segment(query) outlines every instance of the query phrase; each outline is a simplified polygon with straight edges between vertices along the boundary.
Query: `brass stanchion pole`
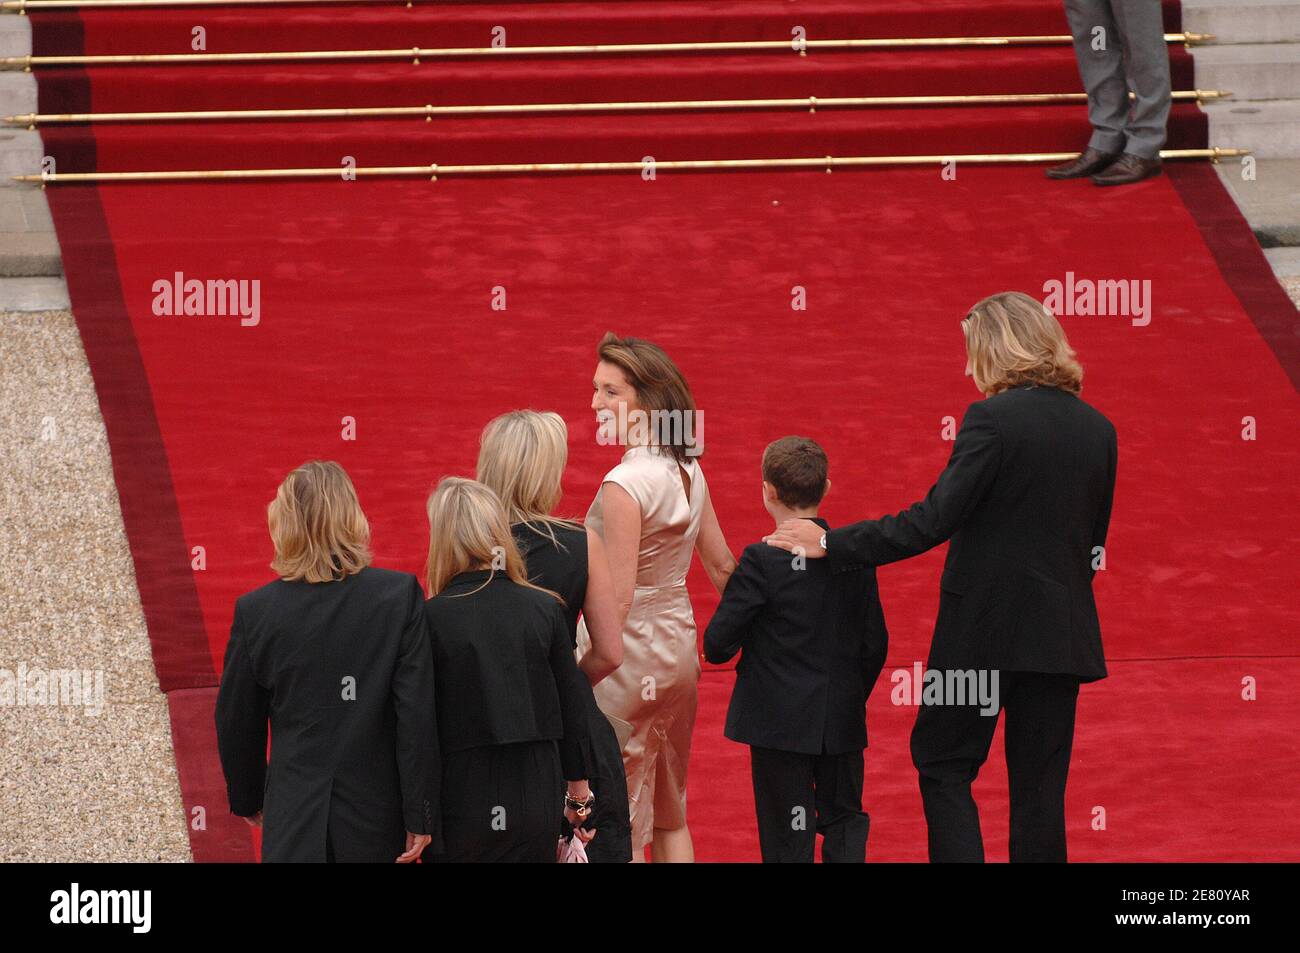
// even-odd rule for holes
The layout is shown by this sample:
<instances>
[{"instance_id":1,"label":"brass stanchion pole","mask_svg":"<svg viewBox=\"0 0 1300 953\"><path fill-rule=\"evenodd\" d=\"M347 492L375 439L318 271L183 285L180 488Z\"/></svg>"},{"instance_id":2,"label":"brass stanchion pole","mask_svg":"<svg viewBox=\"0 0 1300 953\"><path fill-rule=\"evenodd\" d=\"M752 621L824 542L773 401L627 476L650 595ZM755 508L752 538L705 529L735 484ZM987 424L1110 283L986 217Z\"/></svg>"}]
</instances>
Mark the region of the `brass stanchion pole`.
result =
<instances>
[{"instance_id":1,"label":"brass stanchion pole","mask_svg":"<svg viewBox=\"0 0 1300 953\"><path fill-rule=\"evenodd\" d=\"M566 56L690 52L804 52L810 50L861 50L930 47L1030 46L1072 43L1072 36L1068 35L901 38L815 39L798 41L724 41L661 43L554 45L550 46L425 48L352 50L156 54L32 55L0 59L0 65L30 69L34 66L164 64L374 60L407 60L526 56L562 55ZM1167 42L1194 43L1213 38L1207 34L1176 33L1164 35Z\"/></svg>"},{"instance_id":2,"label":"brass stanchion pole","mask_svg":"<svg viewBox=\"0 0 1300 953\"><path fill-rule=\"evenodd\" d=\"M27 125L70 123L382 118L540 114L600 113L662 111L711 111L775 109L804 109L897 106L1086 103L1087 93L1066 93L852 97L811 97L740 100L707 100L562 103L327 108L30 114L3 117L4 122ZM1173 98L1179 101L1209 101L1231 96L1230 92L1221 90L1174 91Z\"/></svg>"},{"instance_id":3,"label":"brass stanchion pole","mask_svg":"<svg viewBox=\"0 0 1300 953\"><path fill-rule=\"evenodd\" d=\"M37 183L88 183L309 178L380 177L435 177L441 175L506 175L588 173L643 170L647 164L641 161L609 161L601 162L526 163L360 167L345 170L341 167L257 169L66 173L38 174L13 176L14 181ZM666 160L652 163L656 171L686 171L823 168L827 169L898 165L918 165L950 163L985 164L1059 162L1077 157L1079 152L1055 152L1051 153L1001 153L975 154L767 158L719 160ZM1242 149L1207 148L1161 151L1162 159L1206 158L1214 161L1248 155L1251 151Z\"/></svg>"}]
</instances>

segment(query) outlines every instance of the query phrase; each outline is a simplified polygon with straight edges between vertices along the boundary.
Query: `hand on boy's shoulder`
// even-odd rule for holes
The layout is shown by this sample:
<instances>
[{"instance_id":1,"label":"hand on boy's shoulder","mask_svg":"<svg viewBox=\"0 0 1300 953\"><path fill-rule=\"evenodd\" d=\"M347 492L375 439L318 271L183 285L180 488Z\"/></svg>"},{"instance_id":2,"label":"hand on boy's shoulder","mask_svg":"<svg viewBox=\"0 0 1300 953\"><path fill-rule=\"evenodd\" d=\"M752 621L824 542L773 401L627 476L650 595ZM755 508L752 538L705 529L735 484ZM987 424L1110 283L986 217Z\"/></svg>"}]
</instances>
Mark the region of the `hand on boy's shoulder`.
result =
<instances>
[{"instance_id":1,"label":"hand on boy's shoulder","mask_svg":"<svg viewBox=\"0 0 1300 953\"><path fill-rule=\"evenodd\" d=\"M826 554L820 543L821 537L826 531L817 523L808 518L793 518L784 520L773 533L763 538L764 543L772 547L783 549L800 555L807 559L823 558Z\"/></svg>"},{"instance_id":2,"label":"hand on boy's shoulder","mask_svg":"<svg viewBox=\"0 0 1300 953\"><path fill-rule=\"evenodd\" d=\"M793 551L773 545L765 540L747 545L742 554L742 562L747 561L760 573L769 579L776 580L791 572L807 576L809 569L824 565L824 561L819 559L809 559L801 551ZM812 575L821 575L818 571Z\"/></svg>"}]
</instances>

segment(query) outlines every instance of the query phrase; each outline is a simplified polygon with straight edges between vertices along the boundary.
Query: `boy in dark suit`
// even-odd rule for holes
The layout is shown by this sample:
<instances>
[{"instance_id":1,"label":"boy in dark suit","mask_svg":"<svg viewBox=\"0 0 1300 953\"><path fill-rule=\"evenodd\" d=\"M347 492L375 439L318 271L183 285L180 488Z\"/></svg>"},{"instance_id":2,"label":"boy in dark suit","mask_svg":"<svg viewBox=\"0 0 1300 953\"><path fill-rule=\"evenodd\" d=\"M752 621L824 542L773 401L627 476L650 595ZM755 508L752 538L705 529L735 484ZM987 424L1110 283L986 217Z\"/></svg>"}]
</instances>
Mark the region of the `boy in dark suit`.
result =
<instances>
[{"instance_id":1,"label":"boy in dark suit","mask_svg":"<svg viewBox=\"0 0 1300 953\"><path fill-rule=\"evenodd\" d=\"M863 751L867 744L865 702L886 660L887 633L873 568L864 565L831 573L823 560L811 560L759 542L746 547L704 636L705 656L712 664L728 662L743 648L725 727L726 738L751 745L751 766L763 862L813 862L816 833L823 834L823 862L864 862L870 817L862 809ZM768 445L762 458L763 504L778 526L787 518L808 518L829 529L816 510L830 486L826 453L811 439L790 436Z\"/></svg>"}]
</instances>

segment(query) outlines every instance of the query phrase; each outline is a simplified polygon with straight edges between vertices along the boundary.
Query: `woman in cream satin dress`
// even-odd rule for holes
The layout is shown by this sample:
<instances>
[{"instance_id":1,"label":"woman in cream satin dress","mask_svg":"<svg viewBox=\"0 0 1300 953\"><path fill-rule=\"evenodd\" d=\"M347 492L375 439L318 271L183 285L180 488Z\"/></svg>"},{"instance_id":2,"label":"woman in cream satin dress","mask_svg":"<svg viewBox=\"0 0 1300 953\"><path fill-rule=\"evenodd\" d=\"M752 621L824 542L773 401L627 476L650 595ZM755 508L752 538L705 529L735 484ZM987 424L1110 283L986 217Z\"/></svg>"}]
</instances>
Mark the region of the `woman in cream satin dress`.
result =
<instances>
[{"instance_id":1,"label":"woman in cream satin dress","mask_svg":"<svg viewBox=\"0 0 1300 953\"><path fill-rule=\"evenodd\" d=\"M696 625L685 582L694 549L720 594L735 565L714 512L696 450L702 430L696 423L655 434L654 428L620 427L620 423L658 411L699 420L686 380L667 355L650 342L607 334L600 344L592 405L601 424L601 443L629 444L621 461L605 477L587 515L586 524L603 538L620 610L624 613L624 664L594 687L597 703L628 739L622 751L628 786L634 860L643 861L647 843L656 862L693 861L693 849L686 821L686 781L700 670ZM585 633L579 631L580 652Z\"/></svg>"}]
</instances>

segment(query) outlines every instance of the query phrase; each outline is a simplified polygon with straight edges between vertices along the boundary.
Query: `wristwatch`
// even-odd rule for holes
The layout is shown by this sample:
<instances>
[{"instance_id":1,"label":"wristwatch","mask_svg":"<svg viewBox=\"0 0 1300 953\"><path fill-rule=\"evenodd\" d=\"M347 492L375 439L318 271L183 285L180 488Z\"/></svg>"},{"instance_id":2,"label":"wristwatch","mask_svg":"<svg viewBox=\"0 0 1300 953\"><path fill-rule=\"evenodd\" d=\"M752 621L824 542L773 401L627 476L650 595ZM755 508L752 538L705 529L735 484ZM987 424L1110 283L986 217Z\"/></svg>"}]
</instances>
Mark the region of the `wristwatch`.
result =
<instances>
[{"instance_id":1,"label":"wristwatch","mask_svg":"<svg viewBox=\"0 0 1300 953\"><path fill-rule=\"evenodd\" d=\"M824 533L820 536L819 545L823 550L825 552L827 548L827 540L826 533Z\"/></svg>"}]
</instances>

